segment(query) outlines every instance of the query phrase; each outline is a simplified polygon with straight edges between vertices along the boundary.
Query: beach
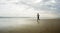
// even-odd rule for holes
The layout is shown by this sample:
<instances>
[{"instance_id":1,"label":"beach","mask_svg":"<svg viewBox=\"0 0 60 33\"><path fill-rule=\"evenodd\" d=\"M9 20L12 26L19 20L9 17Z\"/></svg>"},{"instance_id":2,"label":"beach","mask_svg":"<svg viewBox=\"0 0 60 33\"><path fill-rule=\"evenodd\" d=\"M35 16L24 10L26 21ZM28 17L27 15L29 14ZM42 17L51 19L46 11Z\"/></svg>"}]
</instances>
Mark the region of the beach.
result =
<instances>
[{"instance_id":1,"label":"beach","mask_svg":"<svg viewBox=\"0 0 60 33\"><path fill-rule=\"evenodd\" d=\"M0 33L60 33L60 19L40 19L37 23L37 20L33 18L0 18Z\"/></svg>"}]
</instances>

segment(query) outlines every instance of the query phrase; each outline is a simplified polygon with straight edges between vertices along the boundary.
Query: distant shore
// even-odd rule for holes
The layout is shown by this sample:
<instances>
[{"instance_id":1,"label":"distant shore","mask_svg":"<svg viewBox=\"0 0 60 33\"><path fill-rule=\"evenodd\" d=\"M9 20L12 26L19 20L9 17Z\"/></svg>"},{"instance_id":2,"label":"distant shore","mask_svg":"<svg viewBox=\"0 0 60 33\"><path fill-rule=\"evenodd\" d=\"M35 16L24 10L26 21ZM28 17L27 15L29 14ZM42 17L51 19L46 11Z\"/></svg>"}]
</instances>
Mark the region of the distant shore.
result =
<instances>
[{"instance_id":1,"label":"distant shore","mask_svg":"<svg viewBox=\"0 0 60 33\"><path fill-rule=\"evenodd\" d=\"M33 18L31 17L0 17L1 18Z\"/></svg>"}]
</instances>

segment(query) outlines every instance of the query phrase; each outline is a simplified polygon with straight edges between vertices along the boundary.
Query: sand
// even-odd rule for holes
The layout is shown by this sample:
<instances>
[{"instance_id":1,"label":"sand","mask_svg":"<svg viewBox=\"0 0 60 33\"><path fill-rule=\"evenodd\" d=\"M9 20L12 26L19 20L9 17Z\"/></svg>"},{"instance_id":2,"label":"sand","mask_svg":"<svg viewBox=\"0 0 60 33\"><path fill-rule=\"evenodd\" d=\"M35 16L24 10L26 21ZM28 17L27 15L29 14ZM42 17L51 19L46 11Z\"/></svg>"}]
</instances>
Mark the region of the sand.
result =
<instances>
[{"instance_id":1,"label":"sand","mask_svg":"<svg viewBox=\"0 0 60 33\"><path fill-rule=\"evenodd\" d=\"M43 19L39 20L39 24L35 19L30 20L32 19L25 20L28 22L26 22L27 24L18 25L12 28L12 26L10 26L6 28L1 29L0 32L1 33L60 33L60 19Z\"/></svg>"}]
</instances>

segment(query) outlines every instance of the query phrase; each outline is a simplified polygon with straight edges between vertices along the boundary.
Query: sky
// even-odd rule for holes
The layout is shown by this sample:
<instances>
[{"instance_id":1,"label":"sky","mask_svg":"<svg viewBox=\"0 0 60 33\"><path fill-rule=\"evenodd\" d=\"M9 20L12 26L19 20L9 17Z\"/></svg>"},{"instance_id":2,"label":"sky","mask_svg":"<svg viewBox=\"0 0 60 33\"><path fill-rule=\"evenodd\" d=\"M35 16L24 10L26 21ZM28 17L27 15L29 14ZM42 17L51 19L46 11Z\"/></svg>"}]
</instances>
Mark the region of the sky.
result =
<instances>
[{"instance_id":1,"label":"sky","mask_svg":"<svg viewBox=\"0 0 60 33\"><path fill-rule=\"evenodd\" d=\"M0 16L3 17L35 17L38 12L40 15L40 17L44 17L53 18L60 18L60 0L0 0Z\"/></svg>"}]
</instances>

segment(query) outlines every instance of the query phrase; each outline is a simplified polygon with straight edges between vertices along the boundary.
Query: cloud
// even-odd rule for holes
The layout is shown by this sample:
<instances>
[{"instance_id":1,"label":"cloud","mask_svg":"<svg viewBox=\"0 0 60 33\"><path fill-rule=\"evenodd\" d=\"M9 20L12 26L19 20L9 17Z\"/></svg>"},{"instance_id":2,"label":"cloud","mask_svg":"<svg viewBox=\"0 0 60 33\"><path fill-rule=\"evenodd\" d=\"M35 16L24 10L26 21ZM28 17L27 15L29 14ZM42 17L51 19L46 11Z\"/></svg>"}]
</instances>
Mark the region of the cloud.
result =
<instances>
[{"instance_id":1,"label":"cloud","mask_svg":"<svg viewBox=\"0 0 60 33\"><path fill-rule=\"evenodd\" d=\"M59 17L60 15L60 10L59 12L60 8L60 4L59 6L60 3L59 2L60 0L0 0L0 16L34 16L34 13L35 15L38 11L40 14L42 18L43 16L46 17Z\"/></svg>"},{"instance_id":2,"label":"cloud","mask_svg":"<svg viewBox=\"0 0 60 33\"><path fill-rule=\"evenodd\" d=\"M35 8L33 9L39 11L43 10L45 12L51 13L51 16L53 14L57 16L60 16L60 10L59 12L60 9L59 0L42 0L39 2L35 3L29 2L29 4L27 0L24 2L25 1L21 1L21 3L29 6L33 8ZM33 2L35 2L34 0ZM30 0L30 1L31 1L32 0Z\"/></svg>"}]
</instances>

